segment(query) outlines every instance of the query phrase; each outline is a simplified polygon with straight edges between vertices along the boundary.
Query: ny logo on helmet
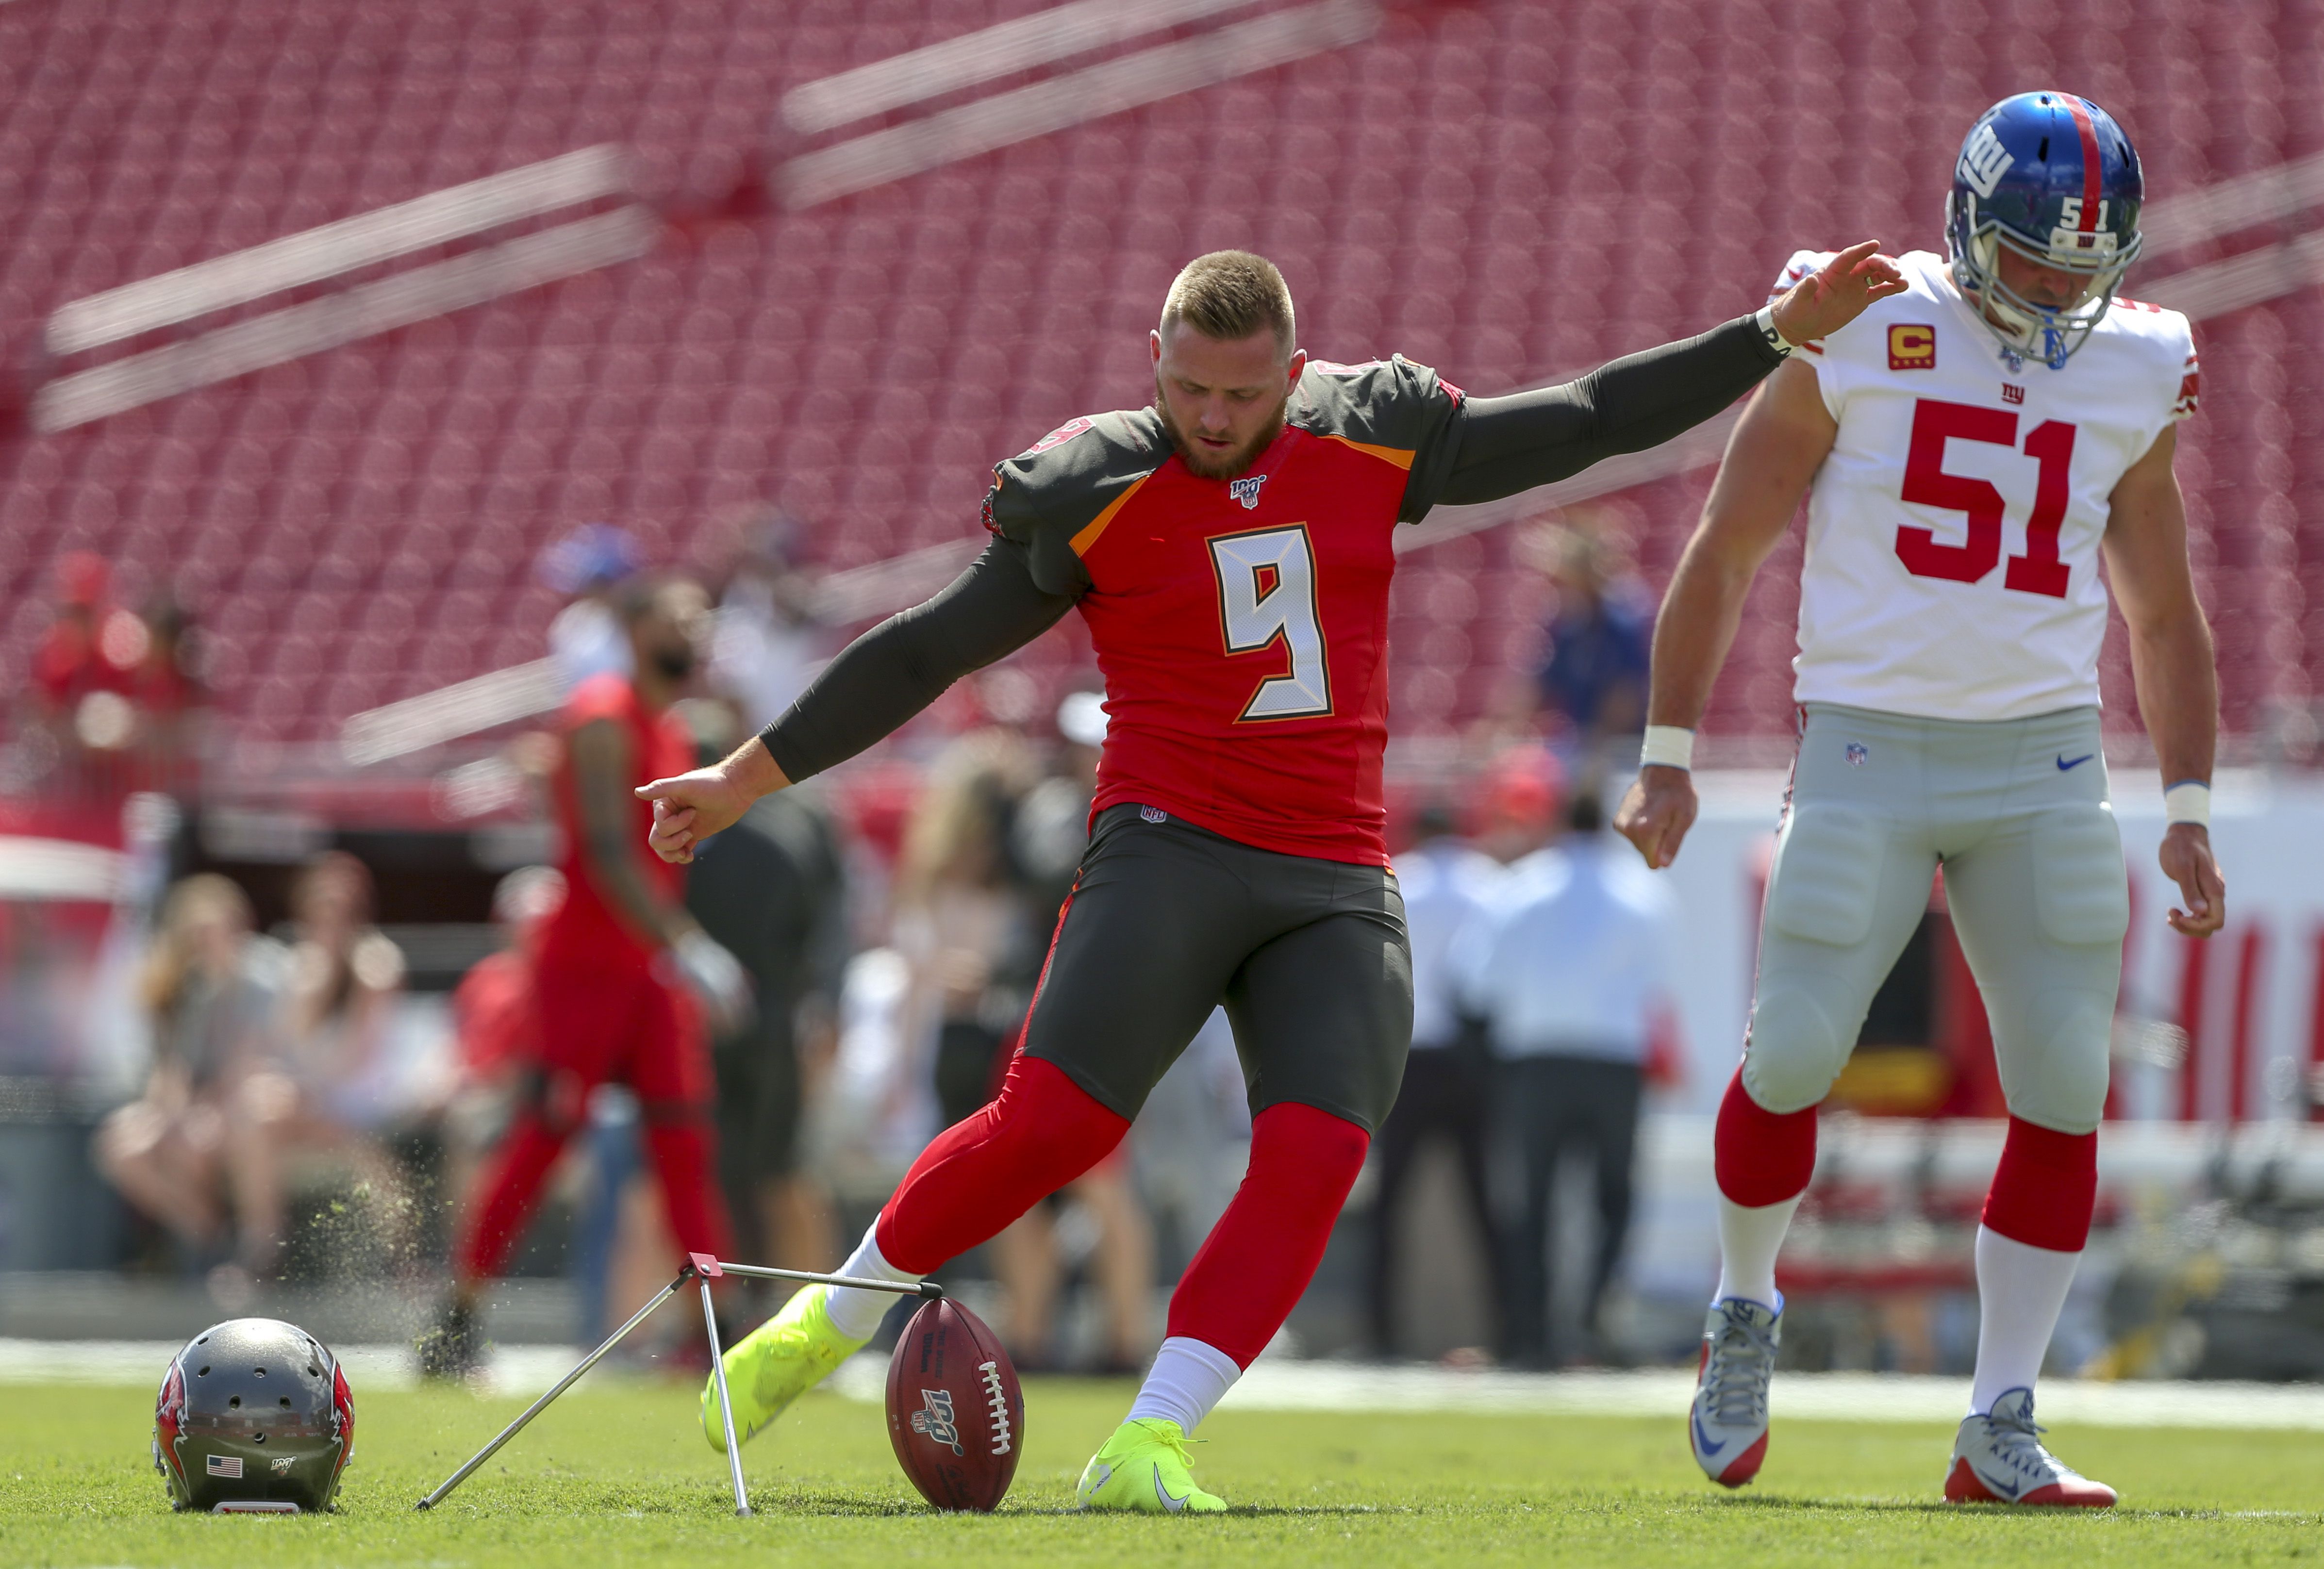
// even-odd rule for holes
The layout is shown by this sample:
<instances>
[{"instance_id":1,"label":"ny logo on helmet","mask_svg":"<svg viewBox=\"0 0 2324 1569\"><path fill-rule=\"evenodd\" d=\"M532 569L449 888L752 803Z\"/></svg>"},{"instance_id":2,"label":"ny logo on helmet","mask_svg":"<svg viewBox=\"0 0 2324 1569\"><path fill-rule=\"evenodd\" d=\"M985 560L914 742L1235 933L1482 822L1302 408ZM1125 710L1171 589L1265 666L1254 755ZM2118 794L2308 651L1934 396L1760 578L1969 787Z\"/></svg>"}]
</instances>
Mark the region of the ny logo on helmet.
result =
<instances>
[{"instance_id":1,"label":"ny logo on helmet","mask_svg":"<svg viewBox=\"0 0 2324 1569\"><path fill-rule=\"evenodd\" d=\"M1974 189L1981 198L1989 198L2013 161L2010 153L1991 125L1980 125L1960 153L1958 168L1959 177Z\"/></svg>"}]
</instances>

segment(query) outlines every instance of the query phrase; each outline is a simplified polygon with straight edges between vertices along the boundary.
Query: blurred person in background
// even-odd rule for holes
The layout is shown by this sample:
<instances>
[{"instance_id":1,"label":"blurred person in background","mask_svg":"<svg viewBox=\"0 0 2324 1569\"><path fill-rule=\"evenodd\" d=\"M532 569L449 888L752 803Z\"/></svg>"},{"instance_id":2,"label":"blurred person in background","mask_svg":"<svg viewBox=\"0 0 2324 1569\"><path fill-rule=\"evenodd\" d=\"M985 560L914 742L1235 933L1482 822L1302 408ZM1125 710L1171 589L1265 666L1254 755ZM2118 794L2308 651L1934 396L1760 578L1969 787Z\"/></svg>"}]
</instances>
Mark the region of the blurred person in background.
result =
<instances>
[{"instance_id":1,"label":"blurred person in background","mask_svg":"<svg viewBox=\"0 0 2324 1569\"><path fill-rule=\"evenodd\" d=\"M1600 799L1585 789L1573 793L1560 840L1514 865L1484 914L1457 946L1455 983L1462 1009L1481 1021L1495 1061L1493 1094L1502 1137L1518 1158L1523 1185L1504 1226L1505 1346L1508 1361L1528 1367L1551 1364L1552 1230L1560 1164L1569 1153L1588 1153L1593 1166L1598 1221L1595 1254L1582 1305L1582 1344L1569 1361L1600 1355L1600 1312L1625 1242L1631 1217L1634 1149L1648 1058L1674 1010L1675 908L1672 894L1604 833Z\"/></svg>"},{"instance_id":2,"label":"blurred person in background","mask_svg":"<svg viewBox=\"0 0 2324 1569\"><path fill-rule=\"evenodd\" d=\"M246 1204L244 1266L262 1274L275 1262L283 1243L293 1166L323 1163L351 1174L371 1199L371 1218L393 1251L407 1234L410 1216L395 1168L374 1136L404 1108L391 1041L406 969L401 951L372 924L373 880L361 861L343 852L330 852L304 867L291 888L293 938L274 1023L235 1100Z\"/></svg>"},{"instance_id":3,"label":"blurred person in background","mask_svg":"<svg viewBox=\"0 0 2324 1569\"><path fill-rule=\"evenodd\" d=\"M1637 736L1643 732L1654 618L1653 601L1625 568L1617 546L1597 529L1563 526L1541 531L1531 543L1554 587L1556 605L1545 626L1546 648L1534 677L1540 711L1554 742L1577 759L1593 759L1611 738Z\"/></svg>"},{"instance_id":4,"label":"blurred person in background","mask_svg":"<svg viewBox=\"0 0 2324 1569\"><path fill-rule=\"evenodd\" d=\"M1548 747L1536 743L1506 748L1491 757L1480 778L1474 807L1471 846L1495 863L1507 867L1545 845L1555 826L1558 807L1565 793L1565 771Z\"/></svg>"},{"instance_id":5,"label":"blurred person in background","mask_svg":"<svg viewBox=\"0 0 2324 1569\"><path fill-rule=\"evenodd\" d=\"M791 557L800 526L785 511L776 506L744 526L743 551L716 606L710 672L713 686L737 704L748 730L755 731L779 716L798 697L829 653L830 634L816 613L816 578L794 566Z\"/></svg>"},{"instance_id":6,"label":"blurred person in background","mask_svg":"<svg viewBox=\"0 0 2324 1569\"><path fill-rule=\"evenodd\" d=\"M1102 693L1078 690L1061 700L1055 720L1060 744L1051 771L1030 789L1017 806L1010 839L1038 921L1053 926L1073 889L1088 840L1088 823L1108 722ZM1135 1182L1137 1140L1131 1140L1061 1193L1093 1223L1093 1271L1105 1302L1107 1339L1101 1366L1105 1371L1135 1371L1150 1351L1150 1299L1155 1269L1153 1228ZM1010 1285L1021 1343L1038 1361L1050 1339L1050 1322L1064 1272L1055 1200L1035 1207L996 1240Z\"/></svg>"},{"instance_id":7,"label":"blurred person in background","mask_svg":"<svg viewBox=\"0 0 2324 1569\"><path fill-rule=\"evenodd\" d=\"M907 829L897 869L893 939L914 975L908 1031L919 1039L933 1035L935 1081L942 1120L949 1126L973 1114L993 1097L1010 1062L1041 964L1055 907L1042 909L1014 873L1010 856L1012 816L1030 780L1032 760L1014 734L992 728L960 739L938 761ZM1108 1361L1128 1362L1143 1356L1151 1276L1150 1241L1120 1161L1093 1171L1064 1192L1097 1221L1096 1275L1108 1307ZM1023 1365L1044 1368L1053 1362L1053 1316L1063 1273L1050 1211L1038 1205L994 1239L993 1264L1009 1298L1003 1336Z\"/></svg>"},{"instance_id":8,"label":"blurred person in background","mask_svg":"<svg viewBox=\"0 0 2324 1569\"><path fill-rule=\"evenodd\" d=\"M1425 807L1416 826L1417 843L1395 858L1412 951L1414 1011L1412 1043L1398 1095L1373 1145L1379 1183L1372 1210L1373 1242L1369 1302L1373 1346L1383 1358L1398 1353L1396 1297L1403 1275L1399 1252L1401 1208L1416 1155L1434 1138L1447 1141L1458 1165L1462 1190L1489 1275L1498 1278L1499 1254L1488 1178L1491 1092L1489 1066L1476 1032L1465 1029L1454 992L1454 947L1481 918L1504 874L1499 863L1457 838L1452 813L1442 801Z\"/></svg>"},{"instance_id":9,"label":"blurred person in background","mask_svg":"<svg viewBox=\"0 0 2324 1569\"><path fill-rule=\"evenodd\" d=\"M442 1112L447 1136L443 1191L465 1194L471 1185L475 1164L505 1133L513 1116L525 1065L538 1060L538 1011L533 991L535 967L548 925L565 898L565 878L553 867L530 865L508 873L495 887L491 912L503 946L471 966L452 994L451 1005L455 1035L455 1066L443 1097Z\"/></svg>"},{"instance_id":10,"label":"blurred person in background","mask_svg":"<svg viewBox=\"0 0 2324 1569\"><path fill-rule=\"evenodd\" d=\"M182 799L190 798L198 784L203 739L200 729L209 697L199 677L199 647L191 614L171 596L163 593L149 601L140 619L140 657L129 678L129 696L137 714L138 788L159 790Z\"/></svg>"},{"instance_id":11,"label":"blurred person in background","mask_svg":"<svg viewBox=\"0 0 2324 1569\"><path fill-rule=\"evenodd\" d=\"M132 786L131 748L136 737L136 715L131 698L150 640L136 614L110 602L110 570L103 558L89 551L71 551L59 559L56 580L57 602L53 619L33 651L26 683L20 692L20 733L32 749L30 769L42 795L85 808L108 830L121 796Z\"/></svg>"},{"instance_id":12,"label":"blurred person in background","mask_svg":"<svg viewBox=\"0 0 2324 1569\"><path fill-rule=\"evenodd\" d=\"M714 1178L714 1076L703 1028L706 1007L720 1028L737 1029L752 1009L749 974L684 909L682 871L653 858L639 843L651 815L630 792L640 782L690 766L694 739L672 707L695 673L708 621L708 596L690 581L632 578L617 597L635 675L596 674L574 691L562 714L563 753L551 782L556 818L563 833L566 897L548 924L535 964L538 1056L514 1125L484 1173L456 1242L453 1288L420 1346L423 1370L431 1376L461 1376L476 1367L482 1294L521 1236L551 1168L583 1120L595 1087L612 1079L635 1091L672 1232L681 1251L728 1256L728 1215Z\"/></svg>"},{"instance_id":13,"label":"blurred person in background","mask_svg":"<svg viewBox=\"0 0 2324 1569\"><path fill-rule=\"evenodd\" d=\"M270 1262L272 1239L255 1172L244 1159L247 1141L234 1138L237 1094L268 1048L268 1037L289 978L290 956L283 946L256 933L250 901L238 886L217 873L203 873L177 883L166 899L141 984L152 1024L152 1062L140 1097L108 1115L96 1136L96 1158L100 1169L133 1206L168 1228L198 1259L254 1271Z\"/></svg>"},{"instance_id":14,"label":"blurred person in background","mask_svg":"<svg viewBox=\"0 0 2324 1569\"><path fill-rule=\"evenodd\" d=\"M1052 769L1028 791L1015 811L1010 841L1017 864L1029 884L1037 915L1057 910L1070 892L1088 841L1088 822L1107 725L1102 693L1079 690L1068 695L1059 703L1055 720L1060 743Z\"/></svg>"},{"instance_id":15,"label":"blurred person in background","mask_svg":"<svg viewBox=\"0 0 2324 1569\"><path fill-rule=\"evenodd\" d=\"M813 791L766 797L703 851L687 872L685 904L707 933L738 958L752 983L757 1004L749 1021L714 1035L720 1176L741 1251L749 1260L807 1270L827 1270L838 1259L832 1196L798 1159L807 1059L826 1061L833 1046L835 1001L849 947L843 851L829 815ZM722 734L696 734L711 756L721 754L733 742L731 726Z\"/></svg>"},{"instance_id":16,"label":"blurred person in background","mask_svg":"<svg viewBox=\"0 0 2324 1569\"><path fill-rule=\"evenodd\" d=\"M634 669L632 645L619 602L622 587L641 571L644 559L634 538L627 531L611 523L595 522L584 525L553 543L542 555L538 570L542 582L570 599L552 620L548 632L549 654L559 691L569 696L592 677L605 674L629 677Z\"/></svg>"}]
</instances>

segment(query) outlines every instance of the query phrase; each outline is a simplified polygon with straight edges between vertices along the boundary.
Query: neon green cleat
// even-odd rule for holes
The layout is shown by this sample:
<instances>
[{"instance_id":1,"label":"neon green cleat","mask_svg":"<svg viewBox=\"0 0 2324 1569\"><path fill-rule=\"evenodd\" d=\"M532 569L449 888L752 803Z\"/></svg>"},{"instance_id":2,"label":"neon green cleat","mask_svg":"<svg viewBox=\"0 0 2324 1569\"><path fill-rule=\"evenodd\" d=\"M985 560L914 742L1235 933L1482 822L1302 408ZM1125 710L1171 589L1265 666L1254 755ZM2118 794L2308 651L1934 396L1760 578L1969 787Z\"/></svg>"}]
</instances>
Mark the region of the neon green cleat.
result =
<instances>
[{"instance_id":1,"label":"neon green cleat","mask_svg":"<svg viewBox=\"0 0 2324 1569\"><path fill-rule=\"evenodd\" d=\"M794 1294L772 1317L725 1352L723 1360L733 1400L736 1431L745 1442L777 1418L798 1397L826 1377L868 1342L846 1335L833 1324L825 1305L827 1287L813 1284ZM706 1379L701 1402L702 1427L713 1449L724 1454L726 1445L714 1375Z\"/></svg>"},{"instance_id":2,"label":"neon green cleat","mask_svg":"<svg viewBox=\"0 0 2324 1569\"><path fill-rule=\"evenodd\" d=\"M1188 1440L1176 1422L1149 1418L1124 1422L1085 1467L1077 1489L1077 1508L1084 1510L1141 1511L1169 1514L1222 1512L1228 1509L1225 1500L1197 1487L1191 1475Z\"/></svg>"}]
</instances>

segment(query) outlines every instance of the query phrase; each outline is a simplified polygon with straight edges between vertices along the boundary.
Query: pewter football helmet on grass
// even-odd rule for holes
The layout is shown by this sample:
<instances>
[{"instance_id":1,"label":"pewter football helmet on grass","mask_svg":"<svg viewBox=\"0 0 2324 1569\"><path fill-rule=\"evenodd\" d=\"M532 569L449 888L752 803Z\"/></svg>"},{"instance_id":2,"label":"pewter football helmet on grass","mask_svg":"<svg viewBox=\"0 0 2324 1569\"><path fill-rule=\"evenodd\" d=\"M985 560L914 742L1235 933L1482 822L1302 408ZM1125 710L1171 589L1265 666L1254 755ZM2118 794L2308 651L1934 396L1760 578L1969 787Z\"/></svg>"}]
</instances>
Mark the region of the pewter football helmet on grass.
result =
<instances>
[{"instance_id":1,"label":"pewter football helmet on grass","mask_svg":"<svg viewBox=\"0 0 2324 1569\"><path fill-rule=\"evenodd\" d=\"M329 1509L353 1444L354 1414L350 1388L344 1371L319 1341L292 1324L271 1319L242 1318L217 1324L193 1339L170 1363L157 1397L152 1455L177 1509L218 1512L314 1512Z\"/></svg>"}]
</instances>

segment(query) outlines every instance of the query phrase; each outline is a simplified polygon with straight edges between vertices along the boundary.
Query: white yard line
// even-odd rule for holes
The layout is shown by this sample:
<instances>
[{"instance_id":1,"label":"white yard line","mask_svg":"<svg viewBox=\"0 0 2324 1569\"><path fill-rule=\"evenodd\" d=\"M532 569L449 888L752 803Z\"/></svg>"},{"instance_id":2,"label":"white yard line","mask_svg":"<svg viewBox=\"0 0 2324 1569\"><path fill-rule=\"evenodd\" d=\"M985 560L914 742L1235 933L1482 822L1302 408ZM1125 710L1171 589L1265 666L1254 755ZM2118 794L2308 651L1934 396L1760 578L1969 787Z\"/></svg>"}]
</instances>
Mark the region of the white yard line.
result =
<instances>
[{"instance_id":1,"label":"white yard line","mask_svg":"<svg viewBox=\"0 0 2324 1569\"><path fill-rule=\"evenodd\" d=\"M1692 1375L1682 1370L1539 1374L1269 1359L1261 1360L1230 1392L1223 1404L1232 1409L1679 1417L1691 1397ZM2324 1431L2324 1385L2277 1385L2219 1381L2100 1383L2052 1379L2042 1386L2039 1407L2044 1421L2074 1425ZM1776 1419L1952 1424L1964 1413L1967 1378L1826 1373L1779 1375L1771 1400ZM156 1384L175 1344L159 1342L56 1342L0 1338L0 1384L57 1381L123 1385ZM571 1347L529 1345L496 1349L486 1385L506 1394L546 1389L580 1355ZM405 1389L416 1381L410 1352L397 1345L364 1344L338 1348L357 1389ZM833 1378L832 1388L844 1398L873 1405L884 1399L885 1357L869 1353L853 1358Z\"/></svg>"}]
</instances>

